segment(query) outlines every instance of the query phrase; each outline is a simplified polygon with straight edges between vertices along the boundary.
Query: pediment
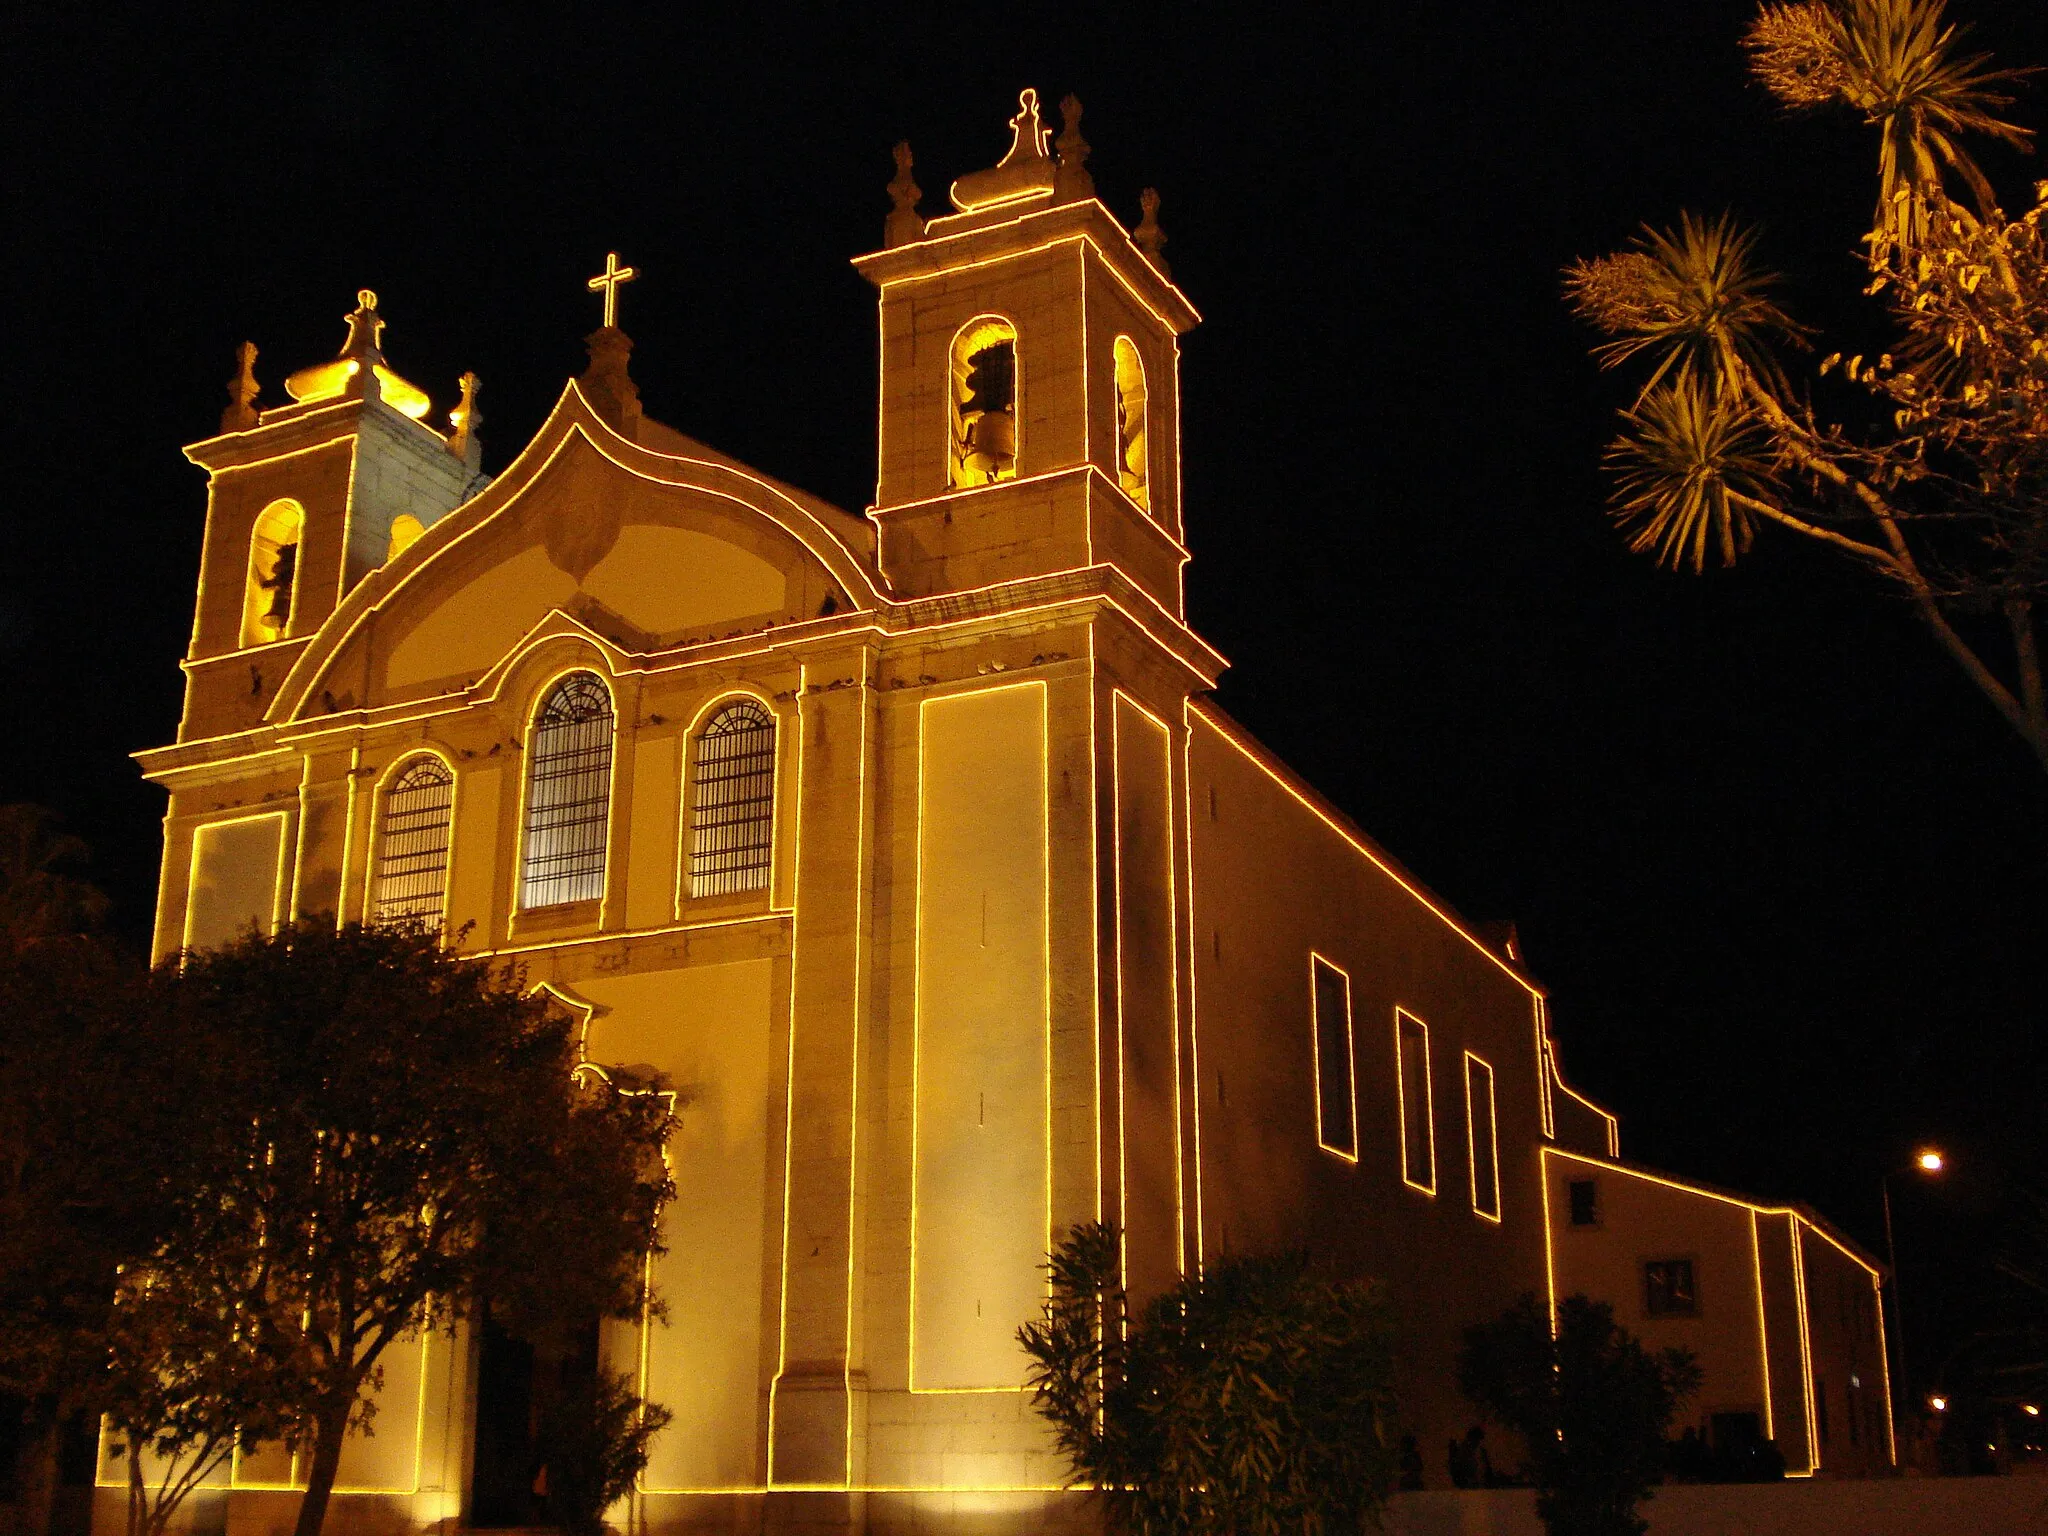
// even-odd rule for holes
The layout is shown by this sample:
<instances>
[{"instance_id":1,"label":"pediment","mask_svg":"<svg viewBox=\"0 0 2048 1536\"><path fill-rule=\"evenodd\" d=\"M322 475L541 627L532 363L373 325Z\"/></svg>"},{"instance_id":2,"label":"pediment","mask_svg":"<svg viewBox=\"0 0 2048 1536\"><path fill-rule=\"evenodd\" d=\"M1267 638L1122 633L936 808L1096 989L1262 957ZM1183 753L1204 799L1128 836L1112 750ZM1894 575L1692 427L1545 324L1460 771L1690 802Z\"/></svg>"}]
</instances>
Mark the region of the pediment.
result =
<instances>
[{"instance_id":1,"label":"pediment","mask_svg":"<svg viewBox=\"0 0 2048 1536\"><path fill-rule=\"evenodd\" d=\"M321 709L375 707L456 691L484 677L550 613L565 613L627 654L642 654L803 621L830 612L873 607L879 600L862 551L827 516L860 526L728 461L651 450L621 438L593 416L573 385L532 445L487 491L449 516L349 595L281 688L271 718L294 718L312 701Z\"/></svg>"}]
</instances>

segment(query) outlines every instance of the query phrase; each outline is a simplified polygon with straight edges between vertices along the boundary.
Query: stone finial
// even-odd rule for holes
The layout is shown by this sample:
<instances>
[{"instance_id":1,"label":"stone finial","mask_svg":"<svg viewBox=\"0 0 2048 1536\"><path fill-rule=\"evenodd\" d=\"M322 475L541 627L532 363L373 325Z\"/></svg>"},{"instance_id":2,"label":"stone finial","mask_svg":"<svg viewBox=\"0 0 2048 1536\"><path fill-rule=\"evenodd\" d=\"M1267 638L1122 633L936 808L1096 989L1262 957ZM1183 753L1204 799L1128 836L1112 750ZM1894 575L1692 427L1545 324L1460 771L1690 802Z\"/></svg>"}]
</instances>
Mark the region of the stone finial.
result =
<instances>
[{"instance_id":1,"label":"stone finial","mask_svg":"<svg viewBox=\"0 0 2048 1536\"><path fill-rule=\"evenodd\" d=\"M1054 199L1060 202L1084 200L1095 195L1092 177L1085 168L1091 147L1082 135L1080 124L1083 108L1077 97L1070 93L1059 103L1063 129L1053 145L1058 155Z\"/></svg>"},{"instance_id":2,"label":"stone finial","mask_svg":"<svg viewBox=\"0 0 2048 1536\"><path fill-rule=\"evenodd\" d=\"M1142 219L1132 234L1133 241L1162 276L1170 277L1170 270L1161 250L1168 239L1156 219L1161 198L1155 188L1144 188L1140 198Z\"/></svg>"},{"instance_id":3,"label":"stone finial","mask_svg":"<svg viewBox=\"0 0 2048 1536\"><path fill-rule=\"evenodd\" d=\"M480 378L472 371L467 371L459 378L460 399L456 407L449 412L449 420L453 429L447 440L448 451L454 456L467 462L481 451L477 433L484 419L476 403L477 396L480 391Z\"/></svg>"},{"instance_id":4,"label":"stone finial","mask_svg":"<svg viewBox=\"0 0 2048 1536\"><path fill-rule=\"evenodd\" d=\"M894 207L885 222L885 245L892 247L923 239L926 231L925 219L916 211L922 193L912 177L913 156L908 141L899 141L893 149L896 172L887 189Z\"/></svg>"},{"instance_id":5,"label":"stone finial","mask_svg":"<svg viewBox=\"0 0 2048 1536\"><path fill-rule=\"evenodd\" d=\"M1049 153L1050 132L1041 123L1036 89L1026 88L1019 95L1019 111L1010 121L1012 144L996 166L960 178L951 188L952 202L963 212L1051 194L1057 173Z\"/></svg>"},{"instance_id":6,"label":"stone finial","mask_svg":"<svg viewBox=\"0 0 2048 1536\"><path fill-rule=\"evenodd\" d=\"M352 359L368 364L377 364L385 362L380 345L385 322L378 312L378 295L366 288L358 291L358 308L344 318L349 330L339 358Z\"/></svg>"},{"instance_id":7,"label":"stone finial","mask_svg":"<svg viewBox=\"0 0 2048 1536\"><path fill-rule=\"evenodd\" d=\"M223 411L221 419L221 432L232 432L252 429L259 423L256 402L261 389L254 375L254 365L259 351L253 342L245 341L237 347L238 373L227 385L230 403Z\"/></svg>"},{"instance_id":8,"label":"stone finial","mask_svg":"<svg viewBox=\"0 0 2048 1536\"><path fill-rule=\"evenodd\" d=\"M623 436L636 441L642 413L637 387L629 374L629 358L634 343L617 326L603 326L586 337L589 363L578 384L595 411Z\"/></svg>"}]
</instances>

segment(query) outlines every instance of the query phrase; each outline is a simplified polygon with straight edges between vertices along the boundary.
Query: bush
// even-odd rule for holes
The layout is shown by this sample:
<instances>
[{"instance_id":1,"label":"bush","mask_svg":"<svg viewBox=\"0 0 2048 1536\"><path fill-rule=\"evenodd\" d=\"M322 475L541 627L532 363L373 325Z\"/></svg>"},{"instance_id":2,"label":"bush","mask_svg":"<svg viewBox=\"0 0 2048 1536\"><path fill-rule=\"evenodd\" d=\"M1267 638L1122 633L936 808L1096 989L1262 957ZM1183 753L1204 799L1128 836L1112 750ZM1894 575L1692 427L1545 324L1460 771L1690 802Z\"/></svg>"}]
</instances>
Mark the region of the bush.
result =
<instances>
[{"instance_id":1,"label":"bush","mask_svg":"<svg viewBox=\"0 0 2048 1536\"><path fill-rule=\"evenodd\" d=\"M629 1375L600 1372L564 1387L542 1410L536 1434L536 1451L547 1473L548 1512L569 1536L595 1536L604 1530L604 1511L629 1494L647 1463L649 1442L673 1418L668 1409L644 1401L631 1392Z\"/></svg>"},{"instance_id":2,"label":"bush","mask_svg":"<svg viewBox=\"0 0 2048 1536\"><path fill-rule=\"evenodd\" d=\"M1670 1349L1653 1356L1614 1322L1610 1307L1577 1294L1562 1300L1553 1319L1534 1294L1526 1294L1498 1320L1468 1327L1457 1367L1461 1389L1490 1419L1521 1434L1528 1448L1528 1474L1539 1490L1537 1511L1553 1536L1643 1536L1649 1527L1635 1512L1661 1474L1668 1430L1680 1402L1699 1388L1700 1371L1690 1352Z\"/></svg>"},{"instance_id":3,"label":"bush","mask_svg":"<svg viewBox=\"0 0 2048 1536\"><path fill-rule=\"evenodd\" d=\"M1334 1536L1376 1525L1394 1478L1396 1441L1389 1315L1375 1285L1319 1276L1303 1254L1222 1260L1152 1301L1135 1320L1127 1317L1116 1228L1097 1223L1076 1228L1051 1256L1052 1292L1042 1321L1019 1331L1032 1360L1036 1405L1052 1424L1077 1480L1102 1490L1110 1530L1130 1536Z\"/></svg>"}]
</instances>

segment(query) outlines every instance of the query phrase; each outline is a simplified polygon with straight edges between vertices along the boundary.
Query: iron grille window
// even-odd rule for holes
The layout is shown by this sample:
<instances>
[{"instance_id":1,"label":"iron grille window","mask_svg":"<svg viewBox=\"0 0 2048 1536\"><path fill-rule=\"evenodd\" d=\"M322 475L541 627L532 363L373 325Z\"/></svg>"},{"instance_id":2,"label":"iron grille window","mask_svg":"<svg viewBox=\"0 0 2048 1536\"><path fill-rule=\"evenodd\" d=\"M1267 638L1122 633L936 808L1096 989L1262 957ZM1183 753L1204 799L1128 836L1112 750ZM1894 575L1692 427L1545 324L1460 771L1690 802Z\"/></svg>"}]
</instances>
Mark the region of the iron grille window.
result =
<instances>
[{"instance_id":1,"label":"iron grille window","mask_svg":"<svg viewBox=\"0 0 2048 1536\"><path fill-rule=\"evenodd\" d=\"M594 674L578 671L562 678L541 708L530 737L521 907L536 908L598 898L604 887L614 716L607 686Z\"/></svg>"},{"instance_id":2,"label":"iron grille window","mask_svg":"<svg viewBox=\"0 0 2048 1536\"><path fill-rule=\"evenodd\" d=\"M429 755L416 758L393 778L383 800L373 912L376 921L416 920L430 927L438 927L444 918L451 832L453 776L441 759Z\"/></svg>"},{"instance_id":3,"label":"iron grille window","mask_svg":"<svg viewBox=\"0 0 2048 1536\"><path fill-rule=\"evenodd\" d=\"M775 723L772 715L756 701L741 699L720 710L698 736L695 751L689 860L690 894L695 897L761 890L768 886L772 853Z\"/></svg>"}]
</instances>

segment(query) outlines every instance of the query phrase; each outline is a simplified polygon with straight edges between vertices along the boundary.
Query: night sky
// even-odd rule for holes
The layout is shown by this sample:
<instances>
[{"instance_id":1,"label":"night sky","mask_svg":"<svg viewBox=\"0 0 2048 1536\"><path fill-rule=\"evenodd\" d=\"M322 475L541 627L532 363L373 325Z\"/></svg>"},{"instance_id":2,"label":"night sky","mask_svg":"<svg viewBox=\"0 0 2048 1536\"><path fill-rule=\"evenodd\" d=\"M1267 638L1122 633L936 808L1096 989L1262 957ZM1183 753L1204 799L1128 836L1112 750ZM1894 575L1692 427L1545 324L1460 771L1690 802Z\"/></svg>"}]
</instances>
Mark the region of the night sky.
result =
<instances>
[{"instance_id":1,"label":"night sky","mask_svg":"<svg viewBox=\"0 0 2048 1536\"><path fill-rule=\"evenodd\" d=\"M1562 7L1440 5L1095 14L983 4L819 16L749 5L744 31L688 5L563 7L544 25L497 7L21 6L6 25L7 475L0 656L18 700L0 752L0 796L52 804L91 844L125 932L147 929L163 803L125 754L173 738L204 510L203 479L177 449L215 431L237 341L255 340L269 404L289 370L333 355L358 286L381 294L391 364L449 406L462 369L482 375L486 469L501 469L582 362L597 303L582 285L613 248L644 273L621 301L649 414L855 511L873 494L874 298L846 259L880 244L892 142L910 139L931 214L953 176L994 163L1020 86L1082 97L1099 192L1127 223L1156 184L1175 277L1206 318L1182 353L1190 621L1232 660L1221 702L1468 916L1517 919L1574 1080L1622 1114L1625 1153L1699 1178L1812 1203L1881 1253L1877 1179L1924 1138L1951 1151L1954 1176L1901 1194L1898 1234L1921 1374L1957 1336L2013 1177L2042 1178L2048 1045L2048 779L1899 604L1820 556L1771 537L1735 572L1675 578L1626 553L1605 521L1600 453L1627 385L1597 371L1559 297L1559 267L1688 208L1756 217L1795 313L1876 340L1854 256L1874 198L1875 142L1848 118L1786 120L1746 77L1737 41L1750 4L1589 0ZM2026 0L1955 6L2006 64L2048 64L2048 8ZM2043 162L1986 153L2009 205L2020 207ZM2018 115L2048 126L2039 82Z\"/></svg>"}]
</instances>

